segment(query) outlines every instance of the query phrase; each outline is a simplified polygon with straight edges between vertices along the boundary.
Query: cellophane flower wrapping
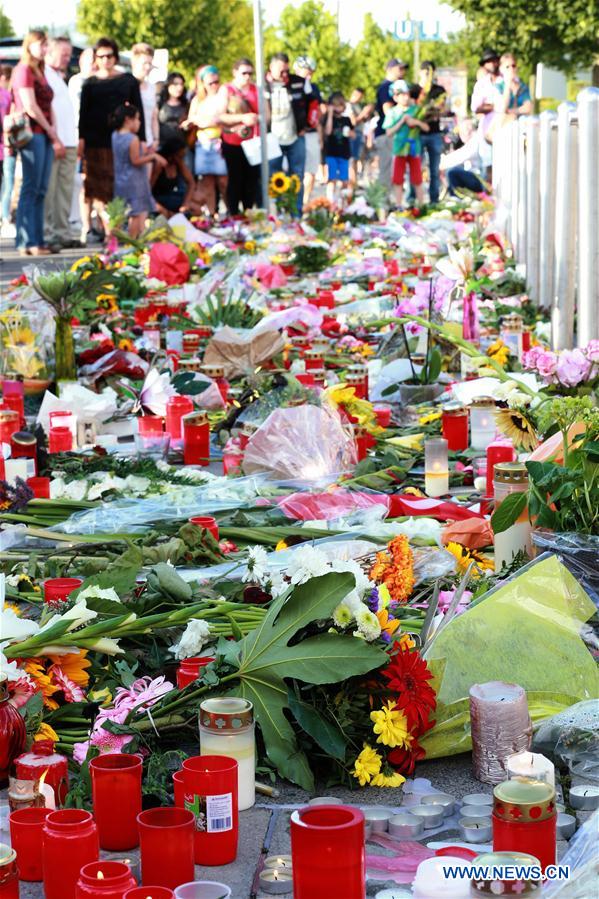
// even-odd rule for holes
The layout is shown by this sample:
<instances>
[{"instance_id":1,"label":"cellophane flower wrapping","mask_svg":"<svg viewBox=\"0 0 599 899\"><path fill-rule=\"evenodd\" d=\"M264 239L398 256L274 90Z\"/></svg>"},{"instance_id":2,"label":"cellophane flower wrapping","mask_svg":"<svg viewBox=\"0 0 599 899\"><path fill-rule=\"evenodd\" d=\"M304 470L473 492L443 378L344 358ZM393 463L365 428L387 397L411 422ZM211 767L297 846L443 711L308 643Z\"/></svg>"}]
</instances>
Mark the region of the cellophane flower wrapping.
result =
<instances>
[{"instance_id":1,"label":"cellophane flower wrapping","mask_svg":"<svg viewBox=\"0 0 599 899\"><path fill-rule=\"evenodd\" d=\"M424 656L434 676L433 684L437 693L436 725L421 741L429 759L471 750L469 710L469 692L471 685L496 680L520 684L526 691L533 725L580 701L599 697L599 678L595 662L580 633L582 626L595 612L594 605L578 582L555 556L544 556L454 619L434 637Z\"/></svg>"},{"instance_id":2,"label":"cellophane flower wrapping","mask_svg":"<svg viewBox=\"0 0 599 899\"><path fill-rule=\"evenodd\" d=\"M250 439L245 450L243 468L245 473L268 472L272 477L304 483L317 483L353 469L357 462L356 448L352 431L343 422L338 412L326 406L303 405L292 407L275 409Z\"/></svg>"}]
</instances>

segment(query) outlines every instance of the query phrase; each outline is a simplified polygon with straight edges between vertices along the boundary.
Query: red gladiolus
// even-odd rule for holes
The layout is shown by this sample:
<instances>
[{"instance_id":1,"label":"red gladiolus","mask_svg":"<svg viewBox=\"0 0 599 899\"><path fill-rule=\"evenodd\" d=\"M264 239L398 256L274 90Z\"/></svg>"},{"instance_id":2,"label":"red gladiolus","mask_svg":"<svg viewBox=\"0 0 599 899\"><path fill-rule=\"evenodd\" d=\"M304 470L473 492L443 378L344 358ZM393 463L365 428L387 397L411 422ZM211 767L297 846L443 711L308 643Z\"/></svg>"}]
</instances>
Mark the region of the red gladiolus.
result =
<instances>
[{"instance_id":1,"label":"red gladiolus","mask_svg":"<svg viewBox=\"0 0 599 899\"><path fill-rule=\"evenodd\" d=\"M431 728L434 722L430 720L431 713L436 707L436 695L434 689L427 683L434 678L426 663L420 656L418 652L402 647L396 642L397 652L392 653L390 664L382 671L383 676L389 681L388 687L395 694L396 708L404 712L410 729L415 736L419 736Z\"/></svg>"}]
</instances>

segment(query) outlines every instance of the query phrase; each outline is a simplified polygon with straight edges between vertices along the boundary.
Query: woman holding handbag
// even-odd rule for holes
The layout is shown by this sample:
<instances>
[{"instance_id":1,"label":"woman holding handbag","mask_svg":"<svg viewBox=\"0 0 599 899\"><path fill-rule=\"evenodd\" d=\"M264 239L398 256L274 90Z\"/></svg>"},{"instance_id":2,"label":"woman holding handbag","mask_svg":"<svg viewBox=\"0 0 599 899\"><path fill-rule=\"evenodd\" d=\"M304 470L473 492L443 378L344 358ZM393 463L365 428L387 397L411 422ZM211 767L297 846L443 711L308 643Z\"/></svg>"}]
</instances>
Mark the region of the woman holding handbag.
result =
<instances>
[{"instance_id":1,"label":"woman holding handbag","mask_svg":"<svg viewBox=\"0 0 599 899\"><path fill-rule=\"evenodd\" d=\"M55 150L61 151L62 146L57 136L52 108L53 92L46 79L44 72L44 57L46 49L46 35L43 31L33 30L28 33L23 42L20 61L13 71L11 83L14 107L8 134L9 143L20 153L22 168L22 182L16 216L16 244L20 254L36 256L49 255L52 251L44 245L43 235L44 219L44 202L51 171Z\"/></svg>"}]
</instances>

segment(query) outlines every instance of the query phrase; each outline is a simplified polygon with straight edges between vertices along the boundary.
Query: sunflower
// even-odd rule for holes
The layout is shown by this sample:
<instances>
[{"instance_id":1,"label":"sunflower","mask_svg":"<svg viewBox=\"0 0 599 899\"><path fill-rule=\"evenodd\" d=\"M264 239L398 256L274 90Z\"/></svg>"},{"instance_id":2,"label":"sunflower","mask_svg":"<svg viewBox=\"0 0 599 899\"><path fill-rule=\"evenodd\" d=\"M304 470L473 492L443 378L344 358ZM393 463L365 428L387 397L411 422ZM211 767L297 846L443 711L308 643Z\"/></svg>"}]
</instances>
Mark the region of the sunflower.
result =
<instances>
[{"instance_id":1,"label":"sunflower","mask_svg":"<svg viewBox=\"0 0 599 899\"><path fill-rule=\"evenodd\" d=\"M456 559L458 566L458 571L463 574L468 568L471 562L476 563L471 574L476 577L481 571L494 569L494 562L482 553L472 549L468 549L460 543L454 542L448 542L446 548Z\"/></svg>"},{"instance_id":2,"label":"sunflower","mask_svg":"<svg viewBox=\"0 0 599 899\"><path fill-rule=\"evenodd\" d=\"M283 172L277 172L272 175L269 184L269 188L273 193L275 195L279 195L288 191L290 187L290 181L287 175Z\"/></svg>"},{"instance_id":3,"label":"sunflower","mask_svg":"<svg viewBox=\"0 0 599 899\"><path fill-rule=\"evenodd\" d=\"M495 411L495 419L497 427L505 436L511 439L515 447L528 451L532 451L538 444L538 438L533 424L520 410L507 408Z\"/></svg>"},{"instance_id":4,"label":"sunflower","mask_svg":"<svg viewBox=\"0 0 599 899\"><path fill-rule=\"evenodd\" d=\"M3 341L5 345L10 348L25 347L30 347L34 346L36 337L35 334L31 328L24 326L12 328L4 337Z\"/></svg>"},{"instance_id":5,"label":"sunflower","mask_svg":"<svg viewBox=\"0 0 599 899\"><path fill-rule=\"evenodd\" d=\"M290 187L294 193L298 194L301 187L301 183L299 178L297 174L292 174L289 179Z\"/></svg>"}]
</instances>

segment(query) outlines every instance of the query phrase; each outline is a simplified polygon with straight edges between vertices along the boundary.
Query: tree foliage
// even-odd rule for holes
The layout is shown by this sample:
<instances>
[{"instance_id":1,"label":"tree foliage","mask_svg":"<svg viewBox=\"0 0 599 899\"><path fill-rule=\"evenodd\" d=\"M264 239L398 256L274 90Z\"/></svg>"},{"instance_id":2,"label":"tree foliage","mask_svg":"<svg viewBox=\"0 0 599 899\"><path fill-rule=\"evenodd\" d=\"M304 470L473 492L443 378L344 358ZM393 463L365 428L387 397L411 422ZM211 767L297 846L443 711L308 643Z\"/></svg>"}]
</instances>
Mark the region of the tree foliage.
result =
<instances>
[{"instance_id":1,"label":"tree foliage","mask_svg":"<svg viewBox=\"0 0 599 899\"><path fill-rule=\"evenodd\" d=\"M0 37L9 37L14 35L14 31L11 20L7 14L5 13L2 5L0 5Z\"/></svg>"},{"instance_id":2,"label":"tree foliage","mask_svg":"<svg viewBox=\"0 0 599 899\"><path fill-rule=\"evenodd\" d=\"M233 62L240 55L253 55L252 9L247 0L229 0L221 4L205 0L101 0L80 0L78 11L78 28L92 42L105 35L112 37L124 49L139 41L145 41L157 47L165 47L169 49L171 69L180 69L189 77L198 66L210 63L218 65L227 79Z\"/></svg>"},{"instance_id":3,"label":"tree foliage","mask_svg":"<svg viewBox=\"0 0 599 899\"><path fill-rule=\"evenodd\" d=\"M594 0L507 0L499 4L493 0L449 0L451 6L465 15L469 26L468 31L475 49L480 50L483 46L494 46L501 51L510 50L530 69L540 62L567 71L590 65L597 56L599 44L599 4Z\"/></svg>"}]
</instances>

